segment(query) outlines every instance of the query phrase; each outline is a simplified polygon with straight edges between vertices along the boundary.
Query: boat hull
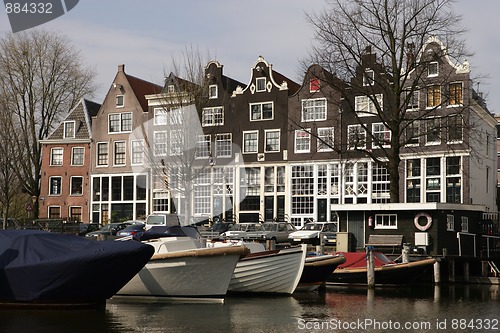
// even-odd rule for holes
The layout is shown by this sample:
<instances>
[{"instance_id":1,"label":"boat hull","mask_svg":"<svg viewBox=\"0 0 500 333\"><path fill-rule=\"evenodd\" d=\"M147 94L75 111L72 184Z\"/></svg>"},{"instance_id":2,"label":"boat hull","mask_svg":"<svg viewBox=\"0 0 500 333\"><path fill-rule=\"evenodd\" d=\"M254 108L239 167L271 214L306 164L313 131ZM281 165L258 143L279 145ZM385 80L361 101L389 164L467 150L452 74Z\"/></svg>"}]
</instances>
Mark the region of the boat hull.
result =
<instances>
[{"instance_id":1,"label":"boat hull","mask_svg":"<svg viewBox=\"0 0 500 333\"><path fill-rule=\"evenodd\" d=\"M269 251L257 253L253 253L240 260L236 266L228 289L230 293L261 293L284 294L292 294L295 290L299 282L304 266L306 251L306 245L275 251Z\"/></svg>"},{"instance_id":2,"label":"boat hull","mask_svg":"<svg viewBox=\"0 0 500 333\"><path fill-rule=\"evenodd\" d=\"M151 247L137 242L98 242L85 239L79 236L65 235L40 231L18 230L8 230L0 232L0 301L1 305L20 306L24 304L39 305L87 305L103 303L110 298L134 276L149 260L155 250Z\"/></svg>"},{"instance_id":3,"label":"boat hull","mask_svg":"<svg viewBox=\"0 0 500 333\"><path fill-rule=\"evenodd\" d=\"M345 258L343 256L323 255L322 256L312 257L307 257L305 263L303 271L298 285L295 291L313 291L326 281L327 279L339 265L345 262Z\"/></svg>"},{"instance_id":4,"label":"boat hull","mask_svg":"<svg viewBox=\"0 0 500 333\"><path fill-rule=\"evenodd\" d=\"M426 270L431 268L435 261L434 259L426 259L408 263L389 264L379 267L375 267L375 285L403 285L411 283L417 280ZM326 282L328 284L348 284L367 285L367 268L341 269L337 268L329 277Z\"/></svg>"},{"instance_id":5,"label":"boat hull","mask_svg":"<svg viewBox=\"0 0 500 333\"><path fill-rule=\"evenodd\" d=\"M155 255L136 276L131 279L117 294L119 296L152 297L183 298L203 298L222 297L226 295L233 271L240 257L247 254L248 250L242 246L222 248L203 248L187 250Z\"/></svg>"}]
</instances>

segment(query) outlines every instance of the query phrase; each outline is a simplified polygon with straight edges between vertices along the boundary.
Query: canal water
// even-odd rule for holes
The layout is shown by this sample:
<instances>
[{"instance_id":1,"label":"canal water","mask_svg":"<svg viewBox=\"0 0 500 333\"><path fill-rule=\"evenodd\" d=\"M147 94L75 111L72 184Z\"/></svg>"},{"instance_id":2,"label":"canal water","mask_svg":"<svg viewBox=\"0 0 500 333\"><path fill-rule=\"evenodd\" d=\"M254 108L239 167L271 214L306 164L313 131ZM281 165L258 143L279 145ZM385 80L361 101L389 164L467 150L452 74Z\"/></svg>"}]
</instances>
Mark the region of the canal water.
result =
<instances>
[{"instance_id":1,"label":"canal water","mask_svg":"<svg viewBox=\"0 0 500 333\"><path fill-rule=\"evenodd\" d=\"M71 310L62 309L54 310L0 310L0 333L65 333L112 332L116 333L131 332L246 332L433 332L487 332L500 331L500 286L476 285L445 285L437 287L429 285L425 286L398 288L377 288L373 290L350 288L329 288L318 292L298 293L290 297L256 297L228 296L224 304L163 303L159 302L133 302L115 299L109 300L105 307L99 309Z\"/></svg>"}]
</instances>

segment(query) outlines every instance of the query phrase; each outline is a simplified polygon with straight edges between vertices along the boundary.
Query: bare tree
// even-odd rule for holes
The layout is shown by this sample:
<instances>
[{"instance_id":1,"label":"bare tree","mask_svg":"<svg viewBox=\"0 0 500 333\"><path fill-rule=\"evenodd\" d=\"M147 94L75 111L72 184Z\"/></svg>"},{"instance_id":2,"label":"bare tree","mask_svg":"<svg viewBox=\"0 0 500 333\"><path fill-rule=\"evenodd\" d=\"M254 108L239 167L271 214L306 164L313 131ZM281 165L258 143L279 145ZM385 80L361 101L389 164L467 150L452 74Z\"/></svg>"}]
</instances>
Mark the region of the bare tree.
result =
<instances>
[{"instance_id":1,"label":"bare tree","mask_svg":"<svg viewBox=\"0 0 500 333\"><path fill-rule=\"evenodd\" d=\"M13 115L13 122L19 127L10 134L9 140L15 145L15 149L21 158L12 161L17 177L21 180L24 191L34 197L33 218L38 216L38 200L40 189L41 165L42 161L40 140L45 139L59 122L64 114L74 107L77 102L84 96L93 94L94 88L92 81L95 74L89 69L84 67L80 56L67 38L56 33L40 30L32 30L28 32L7 35L0 40L0 92L6 100L5 110Z\"/></svg>"},{"instance_id":2,"label":"bare tree","mask_svg":"<svg viewBox=\"0 0 500 333\"><path fill-rule=\"evenodd\" d=\"M413 131L414 127L421 123L431 115L444 103L448 101L449 96L422 112L414 113L406 112L412 107L414 93L426 86L426 74L433 61L444 61L445 57L456 61L468 55L460 37L464 31L460 25L461 18L453 12L452 0L332 0L324 11L307 15L308 20L316 31L316 44L313 48L307 63L315 62L334 75L329 84L339 91L345 99L343 109L357 111L351 113L368 137L359 137L359 143L349 147L347 143L340 147L334 147L340 151L357 150L361 155L369 157L387 168L390 178L390 202L399 202L401 153L416 137L426 135L424 128L434 131L442 131L447 122L443 121L441 125L419 127L420 131ZM446 49L433 54L431 59L425 56L417 57L425 48L430 37L436 37L446 45ZM368 113L376 116L391 133L390 137L373 133L371 128L367 128L366 119ZM366 109L356 110L355 96L364 96ZM363 147L367 139L379 149L371 150ZM449 79L449 75L442 75L439 79L443 83ZM356 133L350 133L352 140ZM463 105L464 110L469 106Z\"/></svg>"}]
</instances>

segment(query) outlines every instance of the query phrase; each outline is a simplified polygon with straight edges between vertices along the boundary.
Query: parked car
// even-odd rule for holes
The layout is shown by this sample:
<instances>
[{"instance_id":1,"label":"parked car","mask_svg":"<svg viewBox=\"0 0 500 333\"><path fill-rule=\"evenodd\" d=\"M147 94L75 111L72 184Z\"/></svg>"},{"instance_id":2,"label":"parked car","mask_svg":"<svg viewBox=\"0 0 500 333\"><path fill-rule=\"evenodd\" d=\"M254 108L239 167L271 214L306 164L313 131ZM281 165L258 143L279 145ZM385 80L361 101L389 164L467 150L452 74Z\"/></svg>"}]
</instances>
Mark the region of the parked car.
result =
<instances>
[{"instance_id":1,"label":"parked car","mask_svg":"<svg viewBox=\"0 0 500 333\"><path fill-rule=\"evenodd\" d=\"M180 225L179 218L180 217L176 214L160 213L155 213L148 215L145 222L146 230L154 226L171 226Z\"/></svg>"},{"instance_id":2,"label":"parked car","mask_svg":"<svg viewBox=\"0 0 500 333\"><path fill-rule=\"evenodd\" d=\"M275 240L277 243L282 242L287 242L289 234L297 230L295 227L289 223L285 222L267 222L255 228L257 229L252 232L247 232L246 238L250 240L263 240L261 241L270 240Z\"/></svg>"},{"instance_id":3,"label":"parked car","mask_svg":"<svg viewBox=\"0 0 500 333\"><path fill-rule=\"evenodd\" d=\"M300 230L290 233L288 237L289 241L293 244L303 243L315 245L320 245L320 239L324 245L336 245L337 233L337 223L333 222L309 222L304 225Z\"/></svg>"},{"instance_id":4,"label":"parked car","mask_svg":"<svg viewBox=\"0 0 500 333\"><path fill-rule=\"evenodd\" d=\"M79 229L78 234L81 236L85 236L87 233L96 231L103 227L103 225L99 223L79 223Z\"/></svg>"},{"instance_id":5,"label":"parked car","mask_svg":"<svg viewBox=\"0 0 500 333\"><path fill-rule=\"evenodd\" d=\"M245 239L247 235L248 232L252 232L256 230L260 224L261 223L251 222L248 222L244 223L237 223L229 227L228 231L225 232L221 234L221 238L228 239Z\"/></svg>"},{"instance_id":6,"label":"parked car","mask_svg":"<svg viewBox=\"0 0 500 333\"><path fill-rule=\"evenodd\" d=\"M97 239L98 238L102 238L106 239L109 236L116 236L118 232L126 228L128 226L133 224L129 222L121 222L119 223L110 223L104 226L98 230L96 231L90 232L85 235L86 236L84 237Z\"/></svg>"},{"instance_id":7,"label":"parked car","mask_svg":"<svg viewBox=\"0 0 500 333\"><path fill-rule=\"evenodd\" d=\"M145 230L145 224L143 223L136 223L126 227L126 228L122 230L117 233L117 236L121 237L122 236L131 236L139 232L144 232Z\"/></svg>"},{"instance_id":8,"label":"parked car","mask_svg":"<svg viewBox=\"0 0 500 333\"><path fill-rule=\"evenodd\" d=\"M203 237L211 239L215 239L220 238L220 235L225 232L229 230L234 224L235 223L221 222L216 222L210 227L204 230L200 231L200 232Z\"/></svg>"}]
</instances>

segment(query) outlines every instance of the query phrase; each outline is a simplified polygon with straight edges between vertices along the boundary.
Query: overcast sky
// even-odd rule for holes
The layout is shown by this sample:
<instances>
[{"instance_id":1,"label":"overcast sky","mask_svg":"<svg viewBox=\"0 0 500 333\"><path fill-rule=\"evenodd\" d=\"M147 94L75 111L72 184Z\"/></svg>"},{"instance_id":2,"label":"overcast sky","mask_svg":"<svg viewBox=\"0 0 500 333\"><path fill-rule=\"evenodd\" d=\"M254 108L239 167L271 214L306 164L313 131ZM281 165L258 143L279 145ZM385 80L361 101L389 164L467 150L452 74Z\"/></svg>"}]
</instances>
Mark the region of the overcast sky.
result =
<instances>
[{"instance_id":1,"label":"overcast sky","mask_svg":"<svg viewBox=\"0 0 500 333\"><path fill-rule=\"evenodd\" d=\"M304 58L313 41L314 31L305 20L305 12L320 11L325 5L325 0L256 0L250 1L208 0L187 0L183 1L163 0L80 0L79 4L65 15L43 25L45 29L64 33L81 52L85 62L97 71L96 79L100 88L93 99L100 104L111 84L119 64L126 64L126 73L160 84L165 70L169 70L172 57L177 57L187 46L192 45L200 50L202 55L210 54L212 59L218 60L224 67L224 74L246 84L250 78L250 70L260 54L273 65L274 69L301 84L302 76L299 69L299 60ZM465 37L468 49L476 54L469 61L473 72L472 77L487 74L489 79L481 79L479 90L485 94L491 112L500 114L500 35L496 31L495 23L500 9L500 0L458 0L455 11L463 17L463 24L469 31ZM2 34L11 31L6 13L2 12L0 16L0 30Z\"/></svg>"}]
</instances>

